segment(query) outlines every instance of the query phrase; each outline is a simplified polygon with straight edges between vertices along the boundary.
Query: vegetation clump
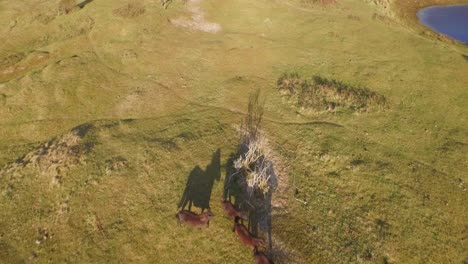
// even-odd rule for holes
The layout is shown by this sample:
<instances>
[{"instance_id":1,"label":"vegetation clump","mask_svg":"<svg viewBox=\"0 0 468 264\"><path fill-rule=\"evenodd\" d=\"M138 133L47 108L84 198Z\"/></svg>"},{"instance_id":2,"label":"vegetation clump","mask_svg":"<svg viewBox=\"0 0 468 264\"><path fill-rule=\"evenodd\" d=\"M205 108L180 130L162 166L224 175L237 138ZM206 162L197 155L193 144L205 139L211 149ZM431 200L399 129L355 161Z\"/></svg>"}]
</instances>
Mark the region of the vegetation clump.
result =
<instances>
[{"instance_id":1,"label":"vegetation clump","mask_svg":"<svg viewBox=\"0 0 468 264\"><path fill-rule=\"evenodd\" d=\"M343 111L347 110L354 111L369 111L375 109L381 109L386 105L386 101L385 97L365 87L356 87L339 81L318 76L314 76L310 79L302 78L298 73L285 73L277 80L277 87L281 94L293 100L298 107L305 109L313 109L317 111Z\"/></svg>"},{"instance_id":2,"label":"vegetation clump","mask_svg":"<svg viewBox=\"0 0 468 264\"><path fill-rule=\"evenodd\" d=\"M59 3L59 14L68 14L72 12L78 8L78 7L75 0L61 0Z\"/></svg>"},{"instance_id":3,"label":"vegetation clump","mask_svg":"<svg viewBox=\"0 0 468 264\"><path fill-rule=\"evenodd\" d=\"M146 10L143 4L139 1L133 1L129 3L128 3L122 7L118 8L114 10L114 14L125 18L134 18L139 16L143 14Z\"/></svg>"},{"instance_id":4,"label":"vegetation clump","mask_svg":"<svg viewBox=\"0 0 468 264\"><path fill-rule=\"evenodd\" d=\"M172 0L161 0L161 4L165 10L166 8L167 10L168 6L172 3Z\"/></svg>"}]
</instances>

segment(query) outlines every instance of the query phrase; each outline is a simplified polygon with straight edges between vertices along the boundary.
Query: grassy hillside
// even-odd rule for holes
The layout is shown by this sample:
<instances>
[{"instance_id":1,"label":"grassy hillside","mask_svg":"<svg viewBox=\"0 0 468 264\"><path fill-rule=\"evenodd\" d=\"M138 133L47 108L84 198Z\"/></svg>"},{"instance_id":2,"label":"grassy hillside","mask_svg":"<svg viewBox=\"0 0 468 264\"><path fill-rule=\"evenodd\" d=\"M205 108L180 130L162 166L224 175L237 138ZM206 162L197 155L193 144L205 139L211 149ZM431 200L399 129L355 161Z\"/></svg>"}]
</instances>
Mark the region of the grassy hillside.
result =
<instances>
[{"instance_id":1,"label":"grassy hillside","mask_svg":"<svg viewBox=\"0 0 468 264\"><path fill-rule=\"evenodd\" d=\"M232 222L224 216L220 205L229 157L235 152L239 139L238 126L247 109L248 95L259 87L266 100L263 129L274 155L281 184L273 195L272 222L272 254L276 263L464 263L468 261L467 227L468 109L467 46L421 34L421 28L407 18L417 9L407 1L246 1L172 1L164 8L159 1L115 0L85 1L68 11L56 1L0 1L0 149L0 263L122 263L250 263L253 255L231 232ZM370 111L329 111L303 107L277 89L277 80L286 73L293 73L308 80L316 76L342 83L344 87L360 87L385 98L385 107ZM215 216L208 229L201 230L179 227L174 217L190 178L195 172L208 183L198 194L208 199Z\"/></svg>"}]
</instances>

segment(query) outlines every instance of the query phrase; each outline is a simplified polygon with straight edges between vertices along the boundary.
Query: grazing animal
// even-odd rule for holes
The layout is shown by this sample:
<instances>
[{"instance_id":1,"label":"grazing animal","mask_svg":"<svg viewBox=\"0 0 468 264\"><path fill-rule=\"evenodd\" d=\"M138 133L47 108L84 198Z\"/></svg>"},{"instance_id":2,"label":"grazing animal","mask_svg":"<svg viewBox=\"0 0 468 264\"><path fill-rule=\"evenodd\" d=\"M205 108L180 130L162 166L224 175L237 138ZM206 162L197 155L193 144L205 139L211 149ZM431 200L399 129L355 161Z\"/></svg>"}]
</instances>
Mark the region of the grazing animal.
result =
<instances>
[{"instance_id":1,"label":"grazing animal","mask_svg":"<svg viewBox=\"0 0 468 264\"><path fill-rule=\"evenodd\" d=\"M254 259L256 264L273 264L273 263L263 252L259 252L256 247L255 249L254 247L254 255L253 253Z\"/></svg>"},{"instance_id":2,"label":"grazing animal","mask_svg":"<svg viewBox=\"0 0 468 264\"><path fill-rule=\"evenodd\" d=\"M201 229L203 227L208 227L209 225L210 220L214 218L214 215L208 207L207 211L200 214L197 214L193 212L186 210L182 210L176 214L176 217L180 226L181 222L185 223L193 227L197 227Z\"/></svg>"},{"instance_id":3,"label":"grazing animal","mask_svg":"<svg viewBox=\"0 0 468 264\"><path fill-rule=\"evenodd\" d=\"M238 236L242 242L242 243L251 248L264 247L264 243L265 243L263 239L254 237L243 224L239 223L240 218L236 216L235 220L233 230Z\"/></svg>"},{"instance_id":4,"label":"grazing animal","mask_svg":"<svg viewBox=\"0 0 468 264\"><path fill-rule=\"evenodd\" d=\"M222 206L227 216L233 219L235 219L235 217L239 217L240 219L247 220L247 217L245 213L238 210L237 210L231 202L227 200L224 200L220 203L222 203Z\"/></svg>"}]
</instances>

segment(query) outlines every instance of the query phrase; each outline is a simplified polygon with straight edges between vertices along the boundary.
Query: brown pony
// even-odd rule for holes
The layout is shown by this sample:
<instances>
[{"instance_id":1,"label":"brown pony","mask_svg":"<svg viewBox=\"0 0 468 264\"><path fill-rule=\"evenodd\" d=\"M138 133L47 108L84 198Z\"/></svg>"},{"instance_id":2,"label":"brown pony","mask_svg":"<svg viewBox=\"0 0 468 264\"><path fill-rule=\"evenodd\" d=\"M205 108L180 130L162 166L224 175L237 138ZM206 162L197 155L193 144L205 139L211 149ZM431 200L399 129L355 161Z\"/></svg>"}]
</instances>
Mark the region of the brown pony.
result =
<instances>
[{"instance_id":1,"label":"brown pony","mask_svg":"<svg viewBox=\"0 0 468 264\"><path fill-rule=\"evenodd\" d=\"M273 263L263 252L259 252L256 247L255 249L254 247L254 255L253 253L254 259L256 264L273 264Z\"/></svg>"},{"instance_id":2,"label":"brown pony","mask_svg":"<svg viewBox=\"0 0 468 264\"><path fill-rule=\"evenodd\" d=\"M264 243L265 243L263 239L254 237L243 224L239 223L240 218L236 216L235 220L233 230L238 236L242 242L244 244L251 248L255 248L260 247L258 246L264 247Z\"/></svg>"},{"instance_id":3,"label":"brown pony","mask_svg":"<svg viewBox=\"0 0 468 264\"><path fill-rule=\"evenodd\" d=\"M209 221L214 218L214 215L208 207L207 211L200 214L197 214L193 212L186 210L182 210L176 214L176 217L180 226L181 222L185 223L193 227L196 227L201 228L206 226L207 228L209 225Z\"/></svg>"},{"instance_id":4,"label":"brown pony","mask_svg":"<svg viewBox=\"0 0 468 264\"><path fill-rule=\"evenodd\" d=\"M247 217L245 213L235 208L233 204L229 201L227 200L223 200L221 203L223 208L225 212L228 217L234 219L237 217L241 218L239 219L247 220Z\"/></svg>"}]
</instances>

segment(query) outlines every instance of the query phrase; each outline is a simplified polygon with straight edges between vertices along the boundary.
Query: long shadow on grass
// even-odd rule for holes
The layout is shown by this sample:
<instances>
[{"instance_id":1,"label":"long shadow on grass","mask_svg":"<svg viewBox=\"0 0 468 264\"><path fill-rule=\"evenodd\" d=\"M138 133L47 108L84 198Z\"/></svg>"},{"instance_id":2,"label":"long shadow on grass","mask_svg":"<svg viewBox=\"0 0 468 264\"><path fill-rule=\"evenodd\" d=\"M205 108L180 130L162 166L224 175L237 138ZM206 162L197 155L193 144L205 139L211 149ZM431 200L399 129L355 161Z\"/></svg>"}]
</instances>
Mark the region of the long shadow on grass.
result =
<instances>
[{"instance_id":1,"label":"long shadow on grass","mask_svg":"<svg viewBox=\"0 0 468 264\"><path fill-rule=\"evenodd\" d=\"M92 0L86 0L76 5L81 9L84 8L86 5L94 1Z\"/></svg>"},{"instance_id":2,"label":"long shadow on grass","mask_svg":"<svg viewBox=\"0 0 468 264\"><path fill-rule=\"evenodd\" d=\"M220 160L221 152L219 148L218 150L214 152L212 156L211 162L204 171L200 166L195 166L189 174L184 192L178 204L178 209L187 209L191 211L192 205L200 208L202 212L206 209L210 208L210 200L212 191L215 181L219 181L221 177L221 162Z\"/></svg>"},{"instance_id":3,"label":"long shadow on grass","mask_svg":"<svg viewBox=\"0 0 468 264\"><path fill-rule=\"evenodd\" d=\"M251 197L242 189L242 185L239 181L239 177L236 177L236 171L234 167L234 159L240 155L232 152L226 164L226 173L224 181L224 188L223 199L230 201L234 204L234 206L244 212L248 212L248 229L255 237L262 237L261 234L265 234L267 238L268 251L271 259L273 253L272 236L272 220L271 216L272 208L272 194L270 191L266 196L255 194L255 192ZM275 175L273 170L271 175Z\"/></svg>"}]
</instances>

